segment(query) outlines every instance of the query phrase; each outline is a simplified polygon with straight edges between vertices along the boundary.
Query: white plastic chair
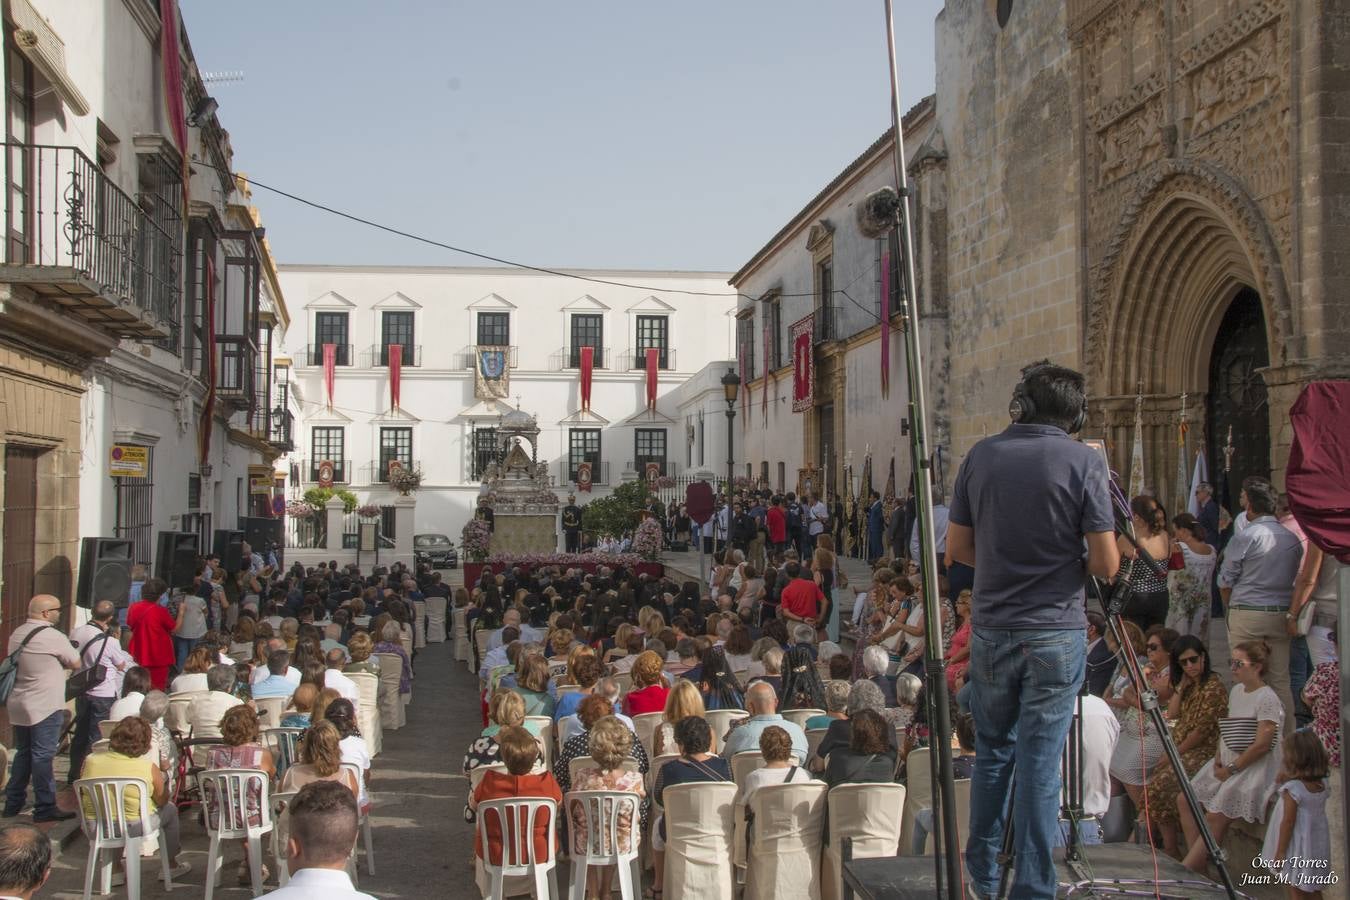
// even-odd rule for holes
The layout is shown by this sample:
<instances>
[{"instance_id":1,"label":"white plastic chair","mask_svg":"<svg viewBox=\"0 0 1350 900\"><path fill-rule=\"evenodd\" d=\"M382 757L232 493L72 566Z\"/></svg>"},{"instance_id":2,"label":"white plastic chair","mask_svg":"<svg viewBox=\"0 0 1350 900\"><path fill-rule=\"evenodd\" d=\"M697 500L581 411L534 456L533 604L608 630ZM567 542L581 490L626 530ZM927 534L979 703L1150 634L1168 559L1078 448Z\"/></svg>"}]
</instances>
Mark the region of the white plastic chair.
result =
<instances>
[{"instance_id":1,"label":"white plastic chair","mask_svg":"<svg viewBox=\"0 0 1350 900\"><path fill-rule=\"evenodd\" d=\"M827 798L829 839L825 846L822 861L822 895L825 900L838 900L843 897L841 850L843 838L852 838L853 858L895 857L900 835L900 823L906 788L897 784L863 784L840 784L830 790Z\"/></svg>"},{"instance_id":2,"label":"white plastic chair","mask_svg":"<svg viewBox=\"0 0 1350 900\"><path fill-rule=\"evenodd\" d=\"M169 695L168 705L164 718L165 725L172 731L185 735L191 731L190 717L190 710L192 702L206 693L204 692L180 692Z\"/></svg>"},{"instance_id":3,"label":"white plastic chair","mask_svg":"<svg viewBox=\"0 0 1350 900\"><path fill-rule=\"evenodd\" d=\"M446 634L447 598L443 596L433 596L426 599L426 640L429 644L446 642ZM464 612L456 610L462 616Z\"/></svg>"},{"instance_id":4,"label":"white plastic chair","mask_svg":"<svg viewBox=\"0 0 1350 900\"><path fill-rule=\"evenodd\" d=\"M427 602L423 600L413 600L414 614L414 648L421 649L427 645Z\"/></svg>"},{"instance_id":5,"label":"white plastic chair","mask_svg":"<svg viewBox=\"0 0 1350 900\"><path fill-rule=\"evenodd\" d=\"M782 711L781 715L788 721L792 722L805 731L805 724L808 719L818 716L823 716L827 713L823 709L806 708L802 709L794 709Z\"/></svg>"},{"instance_id":6,"label":"white plastic chair","mask_svg":"<svg viewBox=\"0 0 1350 900\"><path fill-rule=\"evenodd\" d=\"M477 663L474 667L475 672L480 667L488 652L488 647L492 634L490 629L480 628L474 632L473 641L477 653L476 657Z\"/></svg>"},{"instance_id":7,"label":"white plastic chair","mask_svg":"<svg viewBox=\"0 0 1350 900\"><path fill-rule=\"evenodd\" d=\"M632 688L632 679L631 672L622 672L613 676L614 681L620 692L621 696L627 694Z\"/></svg>"},{"instance_id":8,"label":"white plastic chair","mask_svg":"<svg viewBox=\"0 0 1350 900\"><path fill-rule=\"evenodd\" d=\"M290 881L286 855L286 847L289 834L289 818L288 805L299 791L288 791L271 794L270 801L273 828L270 834L271 854L277 869L279 886L284 887Z\"/></svg>"},{"instance_id":9,"label":"white plastic chair","mask_svg":"<svg viewBox=\"0 0 1350 900\"><path fill-rule=\"evenodd\" d=\"M452 648L455 660L466 662L472 669L472 654L467 629L467 607L454 608L450 613L451 621Z\"/></svg>"},{"instance_id":10,"label":"white plastic chair","mask_svg":"<svg viewBox=\"0 0 1350 900\"><path fill-rule=\"evenodd\" d=\"M544 758L545 767L551 770L554 757L554 724L552 718L547 716L526 716L524 721L527 727L532 722L538 730L526 728L535 734L536 741Z\"/></svg>"},{"instance_id":11,"label":"white plastic chair","mask_svg":"<svg viewBox=\"0 0 1350 900\"><path fill-rule=\"evenodd\" d=\"M222 840L245 840L247 847L252 889L255 897L262 893L262 837L273 829L269 791L269 778L265 772L254 769L213 769L199 774L206 811L206 827L210 840L206 881L206 900L210 900L220 879L223 856ZM256 787L259 797L256 822L250 822L249 795Z\"/></svg>"},{"instance_id":12,"label":"white plastic chair","mask_svg":"<svg viewBox=\"0 0 1350 900\"><path fill-rule=\"evenodd\" d=\"M748 711L728 709L708 710L704 716L709 725L713 736L718 746L723 744L726 734L730 730L732 723L749 717Z\"/></svg>"},{"instance_id":13,"label":"white plastic chair","mask_svg":"<svg viewBox=\"0 0 1350 900\"><path fill-rule=\"evenodd\" d=\"M585 815L586 833L583 837L583 850L576 852L574 837L571 900L583 900L586 888L586 877L589 866L616 866L622 900L637 900L641 890L641 872L639 867L641 798L635 793L611 791L572 791L565 795L564 806L572 823L576 825L575 805L580 804ZM631 822L626 848L619 845L619 818L626 811L631 811Z\"/></svg>"},{"instance_id":14,"label":"white plastic chair","mask_svg":"<svg viewBox=\"0 0 1350 900\"><path fill-rule=\"evenodd\" d=\"M367 802L363 807L358 800L359 825L362 833L362 841L365 849L367 874L371 876L375 876L375 864L373 844L373 830L370 818L369 800L367 796ZM355 782L359 788L363 787L364 777L362 770L355 764L345 762L341 764L341 768L352 773Z\"/></svg>"},{"instance_id":15,"label":"white plastic chair","mask_svg":"<svg viewBox=\"0 0 1350 900\"><path fill-rule=\"evenodd\" d=\"M504 774L508 772L506 765L501 763L498 763L485 766L479 766L470 770L469 775L470 788L469 792L470 796L475 792L478 786L485 776L487 771L492 770Z\"/></svg>"},{"instance_id":16,"label":"white plastic chair","mask_svg":"<svg viewBox=\"0 0 1350 900\"><path fill-rule=\"evenodd\" d=\"M380 680L378 676L363 672L346 673L359 690L359 699L357 711L358 724L369 755L373 758L381 752L383 731L379 703Z\"/></svg>"},{"instance_id":17,"label":"white plastic chair","mask_svg":"<svg viewBox=\"0 0 1350 900\"><path fill-rule=\"evenodd\" d=\"M574 784L577 779L578 773L587 768L596 768L597 764L591 756L580 756L572 759L569 763L569 782ZM638 761L632 757L627 757L621 761L619 768L625 771L636 773L640 772Z\"/></svg>"},{"instance_id":18,"label":"white plastic chair","mask_svg":"<svg viewBox=\"0 0 1350 900\"><path fill-rule=\"evenodd\" d=\"M111 738L113 732L120 723L120 720L105 720L99 721L99 730L101 738Z\"/></svg>"},{"instance_id":19,"label":"white plastic chair","mask_svg":"<svg viewBox=\"0 0 1350 900\"><path fill-rule=\"evenodd\" d=\"M827 786L819 782L768 785L758 789L751 798L749 808L755 819L749 849L745 900L768 900L785 897L814 897L820 894L820 864Z\"/></svg>"},{"instance_id":20,"label":"white plastic chair","mask_svg":"<svg viewBox=\"0 0 1350 900\"><path fill-rule=\"evenodd\" d=\"M378 699L382 729L387 730L396 730L406 724L406 715L403 702L399 693L402 670L402 658L396 654L382 654L375 655L380 665L380 681Z\"/></svg>"},{"instance_id":21,"label":"white plastic chair","mask_svg":"<svg viewBox=\"0 0 1350 900\"><path fill-rule=\"evenodd\" d=\"M637 738L641 743L649 759L654 755L654 734L656 729L661 723L665 714L661 712L652 712L637 715L632 717Z\"/></svg>"},{"instance_id":22,"label":"white plastic chair","mask_svg":"<svg viewBox=\"0 0 1350 900\"><path fill-rule=\"evenodd\" d=\"M664 889L672 897L732 897L734 893L734 867L731 862L733 831L733 808L737 789L733 783L679 783L662 791L665 814L666 843L664 867Z\"/></svg>"},{"instance_id":23,"label":"white plastic chair","mask_svg":"<svg viewBox=\"0 0 1350 900\"><path fill-rule=\"evenodd\" d=\"M828 731L828 727L824 729L811 729L805 731L808 746L807 761L814 759L817 754L819 747Z\"/></svg>"},{"instance_id":24,"label":"white plastic chair","mask_svg":"<svg viewBox=\"0 0 1350 900\"><path fill-rule=\"evenodd\" d=\"M300 761L300 740L306 729L298 728L268 727L264 729L262 735L264 745L272 752L278 783L287 769Z\"/></svg>"},{"instance_id":25,"label":"white plastic chair","mask_svg":"<svg viewBox=\"0 0 1350 900\"><path fill-rule=\"evenodd\" d=\"M482 864L491 884L489 898L499 900L505 896L505 878L528 877L534 879L534 897L558 900L557 867L557 825L558 809L555 801L548 798L519 797L484 801L477 808L477 829L484 852ZM496 823L502 836L502 855L498 864L493 864L487 854L489 846L488 829L489 820ZM540 814L547 814L547 833L545 856L539 858L534 831Z\"/></svg>"},{"instance_id":26,"label":"white plastic chair","mask_svg":"<svg viewBox=\"0 0 1350 900\"><path fill-rule=\"evenodd\" d=\"M122 849L126 866L126 887L129 900L136 900L140 897L141 849L144 839L153 837L158 840L165 891L172 889L171 870L166 840L159 836L159 829L151 825L152 809L149 783L141 779L129 778L93 778L78 780L75 784L77 807L89 847L82 900L90 900L95 870L100 870L100 894L111 892L112 856L100 864L102 851ZM133 824L126 815L126 792L133 787L138 791L140 803L138 815ZM133 836L131 830L137 830L141 834Z\"/></svg>"},{"instance_id":27,"label":"white plastic chair","mask_svg":"<svg viewBox=\"0 0 1350 900\"><path fill-rule=\"evenodd\" d=\"M731 768L735 784L742 787L745 783L746 778L751 772L764 767L765 763L762 753L757 750L752 751L742 751L734 754L731 760Z\"/></svg>"},{"instance_id":28,"label":"white plastic chair","mask_svg":"<svg viewBox=\"0 0 1350 900\"><path fill-rule=\"evenodd\" d=\"M262 697L253 700L258 716L265 730L280 727L280 722L291 702L291 697Z\"/></svg>"}]
</instances>

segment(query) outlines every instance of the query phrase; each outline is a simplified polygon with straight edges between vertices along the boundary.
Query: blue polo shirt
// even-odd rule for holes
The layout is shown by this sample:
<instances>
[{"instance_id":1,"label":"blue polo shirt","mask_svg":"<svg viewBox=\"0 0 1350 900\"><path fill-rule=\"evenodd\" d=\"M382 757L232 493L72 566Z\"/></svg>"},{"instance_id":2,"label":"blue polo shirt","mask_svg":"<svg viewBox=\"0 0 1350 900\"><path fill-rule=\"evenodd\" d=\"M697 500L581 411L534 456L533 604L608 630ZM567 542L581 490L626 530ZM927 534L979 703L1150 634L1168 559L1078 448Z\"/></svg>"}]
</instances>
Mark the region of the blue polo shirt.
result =
<instances>
[{"instance_id":1,"label":"blue polo shirt","mask_svg":"<svg viewBox=\"0 0 1350 900\"><path fill-rule=\"evenodd\" d=\"M1114 525L1107 464L1096 451L1071 438L1062 430L1050 425L1012 424L1003 432L978 442L966 456L955 481L949 522L973 528L976 559L971 622L976 627L1003 629L1085 629L1085 534L1113 531Z\"/></svg>"}]
</instances>

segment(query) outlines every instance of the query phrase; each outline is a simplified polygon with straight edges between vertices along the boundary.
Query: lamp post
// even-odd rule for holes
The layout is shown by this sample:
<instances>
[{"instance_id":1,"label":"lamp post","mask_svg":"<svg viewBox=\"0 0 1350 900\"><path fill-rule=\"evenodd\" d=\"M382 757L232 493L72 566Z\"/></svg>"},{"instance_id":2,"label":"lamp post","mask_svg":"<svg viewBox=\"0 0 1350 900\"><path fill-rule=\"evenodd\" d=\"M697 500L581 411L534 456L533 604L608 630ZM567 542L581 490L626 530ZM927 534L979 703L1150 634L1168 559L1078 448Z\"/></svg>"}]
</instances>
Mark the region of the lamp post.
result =
<instances>
[{"instance_id":1,"label":"lamp post","mask_svg":"<svg viewBox=\"0 0 1350 900\"><path fill-rule=\"evenodd\" d=\"M727 512L727 538L729 543L729 533L731 525L730 513L734 475L734 436L733 425L735 414L735 405L741 383L741 379L734 370L729 368L721 380L724 391L724 397L727 405L728 435L728 450L727 465L728 477L726 494Z\"/></svg>"}]
</instances>

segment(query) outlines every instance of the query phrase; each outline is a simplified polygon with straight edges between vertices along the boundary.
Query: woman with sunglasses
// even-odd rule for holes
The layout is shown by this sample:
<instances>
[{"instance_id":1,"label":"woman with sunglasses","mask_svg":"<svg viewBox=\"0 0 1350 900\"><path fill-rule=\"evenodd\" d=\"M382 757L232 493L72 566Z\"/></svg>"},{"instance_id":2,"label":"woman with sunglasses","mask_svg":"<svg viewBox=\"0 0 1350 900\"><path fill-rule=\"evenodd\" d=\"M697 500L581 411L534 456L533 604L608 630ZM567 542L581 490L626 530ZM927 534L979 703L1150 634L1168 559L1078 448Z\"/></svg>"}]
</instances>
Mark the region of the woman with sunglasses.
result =
<instances>
[{"instance_id":1,"label":"woman with sunglasses","mask_svg":"<svg viewBox=\"0 0 1350 900\"><path fill-rule=\"evenodd\" d=\"M1176 722L1172 732L1188 780L1208 760L1212 758L1219 738L1219 720L1226 716L1228 708L1227 696L1221 679L1212 669L1208 651L1200 639L1192 635L1183 635L1172 645L1169 678L1174 693L1168 703L1167 716ZM1178 776L1168 760L1164 759L1147 786L1149 819L1159 832L1165 852L1180 860L1178 797L1180 789ZM1140 822L1144 821L1144 809L1138 811Z\"/></svg>"},{"instance_id":2,"label":"woman with sunglasses","mask_svg":"<svg viewBox=\"0 0 1350 900\"><path fill-rule=\"evenodd\" d=\"M1280 755L1273 750L1280 743L1280 733L1285 714L1277 693L1263 681L1270 648L1263 640L1241 642L1233 648L1230 663L1235 683L1229 694L1227 717L1220 722L1221 735L1215 757L1202 765L1191 781L1195 793L1206 812L1206 820L1215 842L1221 844L1230 825L1239 819L1255 823L1264 823L1268 803L1275 791ZM1178 797L1179 816L1189 850L1182 861L1191 870L1204 873L1208 865L1207 850L1184 799Z\"/></svg>"},{"instance_id":3,"label":"woman with sunglasses","mask_svg":"<svg viewBox=\"0 0 1350 900\"><path fill-rule=\"evenodd\" d=\"M1124 688L1120 698L1125 702L1120 714L1121 730L1111 761L1110 770L1111 777L1122 784L1141 816L1144 812L1144 787L1163 755L1162 741L1150 717L1141 710L1135 688L1132 684ZM1154 624L1145 633L1146 663L1142 668L1143 674L1161 701L1168 702L1174 692L1169 677L1171 649L1178 637L1177 632Z\"/></svg>"}]
</instances>

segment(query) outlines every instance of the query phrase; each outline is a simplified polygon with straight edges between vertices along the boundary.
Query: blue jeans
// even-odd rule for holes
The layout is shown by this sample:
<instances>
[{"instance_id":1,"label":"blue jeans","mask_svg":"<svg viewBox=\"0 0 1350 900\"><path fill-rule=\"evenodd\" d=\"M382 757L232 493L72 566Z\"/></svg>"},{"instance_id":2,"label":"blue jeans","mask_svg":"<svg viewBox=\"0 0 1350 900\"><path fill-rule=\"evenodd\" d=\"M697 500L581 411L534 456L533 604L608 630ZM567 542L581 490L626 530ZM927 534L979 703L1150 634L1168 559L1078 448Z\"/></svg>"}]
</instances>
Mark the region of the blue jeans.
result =
<instances>
[{"instance_id":1,"label":"blue jeans","mask_svg":"<svg viewBox=\"0 0 1350 900\"><path fill-rule=\"evenodd\" d=\"M174 635L173 638L176 660L176 668L181 673L184 668L187 658L191 651L201 639L199 638L185 638Z\"/></svg>"},{"instance_id":2,"label":"blue jeans","mask_svg":"<svg viewBox=\"0 0 1350 900\"><path fill-rule=\"evenodd\" d=\"M53 770L53 761L56 755L64 721L64 710L57 710L37 724L29 726L13 725L15 748L11 775L6 790L5 812L16 813L22 809L25 803L30 779L34 790L34 815L39 817L56 812L56 788Z\"/></svg>"},{"instance_id":3,"label":"blue jeans","mask_svg":"<svg viewBox=\"0 0 1350 900\"><path fill-rule=\"evenodd\" d=\"M1295 708L1294 713L1299 727L1303 727L1311 723L1311 712L1302 699L1302 690L1311 676L1313 665L1306 638L1301 636L1292 638L1290 644L1290 686Z\"/></svg>"},{"instance_id":4,"label":"blue jeans","mask_svg":"<svg viewBox=\"0 0 1350 900\"><path fill-rule=\"evenodd\" d=\"M1076 699L1085 672L1086 642L1083 630L1004 630L975 627L970 637L969 698L976 729L976 761L973 777L966 865L977 890L989 896L996 892L1000 872L996 857L1001 849L1010 783L1015 766L1017 779L1012 815L1016 858L1012 895L1021 898L1054 898L1057 879L1051 850L1061 838L1059 822L1061 779L1060 762Z\"/></svg>"}]
</instances>

